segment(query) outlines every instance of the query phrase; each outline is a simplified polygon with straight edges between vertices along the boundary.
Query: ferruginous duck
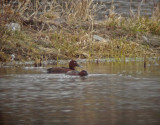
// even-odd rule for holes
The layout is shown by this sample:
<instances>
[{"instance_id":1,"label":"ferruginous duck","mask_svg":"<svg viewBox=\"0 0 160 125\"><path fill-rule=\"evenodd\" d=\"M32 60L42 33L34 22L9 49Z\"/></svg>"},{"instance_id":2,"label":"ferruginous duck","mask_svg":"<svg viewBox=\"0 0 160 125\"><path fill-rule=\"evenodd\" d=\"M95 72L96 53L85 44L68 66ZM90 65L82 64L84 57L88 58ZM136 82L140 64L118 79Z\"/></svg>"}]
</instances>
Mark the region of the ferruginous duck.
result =
<instances>
[{"instance_id":1,"label":"ferruginous duck","mask_svg":"<svg viewBox=\"0 0 160 125\"><path fill-rule=\"evenodd\" d=\"M88 75L87 71L83 70L81 72L74 70L70 70L72 71L68 71L66 74L66 75L79 76L87 76Z\"/></svg>"},{"instance_id":2,"label":"ferruginous duck","mask_svg":"<svg viewBox=\"0 0 160 125\"><path fill-rule=\"evenodd\" d=\"M75 67L80 67L80 66L75 60L71 60L69 63L69 68L64 67L60 67L52 68L47 69L48 73L67 73L69 71L75 70Z\"/></svg>"}]
</instances>

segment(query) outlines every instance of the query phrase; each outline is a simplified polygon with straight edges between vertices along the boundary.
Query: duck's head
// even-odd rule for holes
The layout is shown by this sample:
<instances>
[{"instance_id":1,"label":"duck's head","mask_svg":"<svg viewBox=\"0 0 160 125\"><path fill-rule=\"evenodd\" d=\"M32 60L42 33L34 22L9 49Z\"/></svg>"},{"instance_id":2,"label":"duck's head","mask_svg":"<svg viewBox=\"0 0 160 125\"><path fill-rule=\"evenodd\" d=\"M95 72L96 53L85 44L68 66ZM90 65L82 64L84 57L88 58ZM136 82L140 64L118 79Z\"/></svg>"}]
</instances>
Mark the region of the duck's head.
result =
<instances>
[{"instance_id":1,"label":"duck's head","mask_svg":"<svg viewBox=\"0 0 160 125\"><path fill-rule=\"evenodd\" d=\"M78 61L72 60L69 62L69 68L73 70L75 70L75 67L80 67L80 65L76 62Z\"/></svg>"},{"instance_id":2,"label":"duck's head","mask_svg":"<svg viewBox=\"0 0 160 125\"><path fill-rule=\"evenodd\" d=\"M82 76L87 76L88 75L87 71L83 70L80 72L79 71L79 75Z\"/></svg>"}]
</instances>

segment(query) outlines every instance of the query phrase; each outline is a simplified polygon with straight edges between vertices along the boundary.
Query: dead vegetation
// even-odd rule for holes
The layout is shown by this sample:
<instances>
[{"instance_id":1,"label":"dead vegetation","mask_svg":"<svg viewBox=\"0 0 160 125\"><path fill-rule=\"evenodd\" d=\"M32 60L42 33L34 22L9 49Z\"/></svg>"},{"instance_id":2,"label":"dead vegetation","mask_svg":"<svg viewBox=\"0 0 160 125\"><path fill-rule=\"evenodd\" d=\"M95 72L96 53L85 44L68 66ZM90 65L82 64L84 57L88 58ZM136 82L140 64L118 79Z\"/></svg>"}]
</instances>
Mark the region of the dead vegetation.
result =
<instances>
[{"instance_id":1,"label":"dead vegetation","mask_svg":"<svg viewBox=\"0 0 160 125\"><path fill-rule=\"evenodd\" d=\"M112 57L116 58L127 57L140 57L145 55L150 56L157 56L158 54L156 50L152 48L149 44L143 44L142 36L149 34L160 35L160 16L158 12L157 14L158 9L155 11L153 17L149 18L145 17L137 17L125 18L117 15L112 12L105 21L97 22L94 17L96 10L96 5L92 3L92 0L40 0L17 0L17 3L13 3L13 0L2 0L0 4L0 14L1 18L0 21L0 61L4 62L7 61L11 61L11 55L15 53L15 60L19 60L23 61L30 60L39 60L60 59L83 58L105 58ZM21 25L21 30L17 31L9 30L5 25L11 23L17 23ZM94 34L102 37L106 40L96 42L93 38Z\"/></svg>"}]
</instances>

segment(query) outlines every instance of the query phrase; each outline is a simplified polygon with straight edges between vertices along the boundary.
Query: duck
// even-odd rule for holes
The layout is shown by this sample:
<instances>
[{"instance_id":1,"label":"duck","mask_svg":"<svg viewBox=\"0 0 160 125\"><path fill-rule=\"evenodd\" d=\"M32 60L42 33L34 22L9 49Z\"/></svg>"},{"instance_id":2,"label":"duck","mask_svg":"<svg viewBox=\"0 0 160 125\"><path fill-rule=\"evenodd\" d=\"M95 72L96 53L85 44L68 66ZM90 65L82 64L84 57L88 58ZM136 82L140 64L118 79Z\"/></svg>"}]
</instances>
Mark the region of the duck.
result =
<instances>
[{"instance_id":1,"label":"duck","mask_svg":"<svg viewBox=\"0 0 160 125\"><path fill-rule=\"evenodd\" d=\"M63 67L50 68L48 69L47 70L48 73L67 73L69 71L74 71L75 69L75 67L82 67L76 62L78 61L72 60L69 62L69 68Z\"/></svg>"},{"instance_id":2,"label":"duck","mask_svg":"<svg viewBox=\"0 0 160 125\"><path fill-rule=\"evenodd\" d=\"M67 75L80 76L87 76L88 75L87 71L83 70L79 72L80 71L73 70L71 71L69 71L65 74Z\"/></svg>"}]
</instances>

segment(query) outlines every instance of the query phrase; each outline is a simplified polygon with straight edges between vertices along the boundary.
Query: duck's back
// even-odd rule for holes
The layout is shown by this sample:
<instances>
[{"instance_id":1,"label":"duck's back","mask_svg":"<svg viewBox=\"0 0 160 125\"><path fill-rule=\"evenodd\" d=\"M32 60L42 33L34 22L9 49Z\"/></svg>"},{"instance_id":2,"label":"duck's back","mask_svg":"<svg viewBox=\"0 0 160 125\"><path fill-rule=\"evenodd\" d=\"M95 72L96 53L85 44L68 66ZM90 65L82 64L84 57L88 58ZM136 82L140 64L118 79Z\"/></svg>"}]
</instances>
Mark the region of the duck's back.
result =
<instances>
[{"instance_id":1,"label":"duck's back","mask_svg":"<svg viewBox=\"0 0 160 125\"><path fill-rule=\"evenodd\" d=\"M71 71L71 69L63 67L58 67L60 68L56 67L58 68L51 68L47 69L47 72L50 73L68 73L66 72Z\"/></svg>"},{"instance_id":2,"label":"duck's back","mask_svg":"<svg viewBox=\"0 0 160 125\"><path fill-rule=\"evenodd\" d=\"M75 76L79 75L79 71L73 70L71 71L69 71L65 74L68 75L77 75Z\"/></svg>"}]
</instances>

